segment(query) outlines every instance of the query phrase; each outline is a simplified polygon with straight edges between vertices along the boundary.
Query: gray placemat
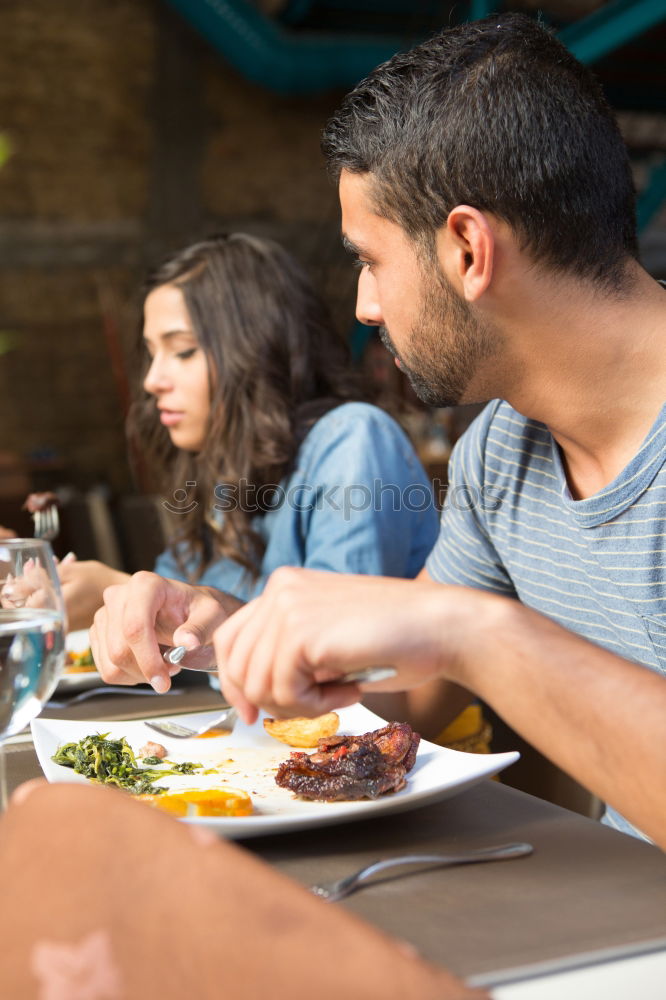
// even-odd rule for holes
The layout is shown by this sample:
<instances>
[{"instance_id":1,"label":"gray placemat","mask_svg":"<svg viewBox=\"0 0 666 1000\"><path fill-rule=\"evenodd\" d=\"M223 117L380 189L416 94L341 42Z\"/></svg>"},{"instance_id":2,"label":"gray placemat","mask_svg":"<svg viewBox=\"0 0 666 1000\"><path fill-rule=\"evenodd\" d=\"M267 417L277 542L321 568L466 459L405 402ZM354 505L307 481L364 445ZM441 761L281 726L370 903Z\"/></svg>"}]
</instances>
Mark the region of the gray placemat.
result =
<instances>
[{"instance_id":1,"label":"gray placemat","mask_svg":"<svg viewBox=\"0 0 666 1000\"><path fill-rule=\"evenodd\" d=\"M584 956L630 953L666 938L666 858L657 848L602 826L597 822L492 781L485 781L471 790L436 805L371 821L246 842L257 854L306 885L322 881L332 881L377 858L411 851L438 852L524 840L534 844L534 855L520 860L432 871L384 882L350 897L341 904L390 933L411 942L427 958L444 965L462 977L480 977L485 982L499 982L525 967L565 968Z\"/></svg>"}]
</instances>

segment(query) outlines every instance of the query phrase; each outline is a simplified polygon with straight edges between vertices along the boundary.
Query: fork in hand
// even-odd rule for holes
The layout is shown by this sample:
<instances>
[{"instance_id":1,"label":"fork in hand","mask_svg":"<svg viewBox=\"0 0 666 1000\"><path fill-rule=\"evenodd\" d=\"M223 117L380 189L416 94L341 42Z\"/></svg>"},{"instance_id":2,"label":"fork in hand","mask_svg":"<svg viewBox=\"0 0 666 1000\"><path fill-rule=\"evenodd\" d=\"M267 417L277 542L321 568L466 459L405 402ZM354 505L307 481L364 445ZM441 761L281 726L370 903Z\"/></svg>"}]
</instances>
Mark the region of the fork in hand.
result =
<instances>
[{"instance_id":1,"label":"fork in hand","mask_svg":"<svg viewBox=\"0 0 666 1000\"><path fill-rule=\"evenodd\" d=\"M33 514L34 530L34 537L40 539L47 541L53 541L57 536L59 532L59 518L57 506L54 502L46 506L42 509L35 510Z\"/></svg>"},{"instance_id":2,"label":"fork in hand","mask_svg":"<svg viewBox=\"0 0 666 1000\"><path fill-rule=\"evenodd\" d=\"M41 586L40 577L41 572L32 558L26 560L20 576L15 579L12 574L8 574L0 591L0 603L5 607L21 608L25 606L27 599ZM34 538L48 542L54 541L59 532L59 517L56 502L49 502L42 508L31 509L24 504L24 509L31 510L34 526ZM31 580L27 580L28 574L32 576Z\"/></svg>"},{"instance_id":3,"label":"fork in hand","mask_svg":"<svg viewBox=\"0 0 666 1000\"><path fill-rule=\"evenodd\" d=\"M363 886L372 875L396 867L415 865L431 867L444 867L515 858L530 855L533 851L533 846L527 843L512 843L455 854L443 855L439 854L407 855L378 861L365 866L356 872L328 885L314 885L309 888L311 892L327 901L334 902L344 898Z\"/></svg>"}]
</instances>

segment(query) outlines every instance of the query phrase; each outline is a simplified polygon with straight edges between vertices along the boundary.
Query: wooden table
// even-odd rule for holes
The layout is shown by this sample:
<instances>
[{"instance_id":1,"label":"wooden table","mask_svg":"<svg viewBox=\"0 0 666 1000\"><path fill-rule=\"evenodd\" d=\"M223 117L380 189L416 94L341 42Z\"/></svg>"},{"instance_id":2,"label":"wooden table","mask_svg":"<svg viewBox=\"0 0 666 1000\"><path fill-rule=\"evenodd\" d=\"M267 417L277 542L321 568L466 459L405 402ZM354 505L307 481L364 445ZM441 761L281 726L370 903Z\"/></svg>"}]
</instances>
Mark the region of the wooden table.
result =
<instances>
[{"instance_id":1,"label":"wooden table","mask_svg":"<svg viewBox=\"0 0 666 1000\"><path fill-rule=\"evenodd\" d=\"M385 881L348 898L342 905L393 935L412 942L422 954L477 985L496 984L553 969L563 969L604 959L666 949L666 865L663 853L651 845L603 827L598 823L491 780L446 801L409 812L350 824L242 841L245 847L304 885L335 879L378 857L409 851L439 852L512 841L529 841L535 848L533 856L509 862L430 871ZM199 678L181 695L153 698L105 696L71 709L50 711L46 715L71 718L132 718L218 707L220 697ZM7 746L7 767L10 786L41 774L30 739Z\"/></svg>"}]
</instances>

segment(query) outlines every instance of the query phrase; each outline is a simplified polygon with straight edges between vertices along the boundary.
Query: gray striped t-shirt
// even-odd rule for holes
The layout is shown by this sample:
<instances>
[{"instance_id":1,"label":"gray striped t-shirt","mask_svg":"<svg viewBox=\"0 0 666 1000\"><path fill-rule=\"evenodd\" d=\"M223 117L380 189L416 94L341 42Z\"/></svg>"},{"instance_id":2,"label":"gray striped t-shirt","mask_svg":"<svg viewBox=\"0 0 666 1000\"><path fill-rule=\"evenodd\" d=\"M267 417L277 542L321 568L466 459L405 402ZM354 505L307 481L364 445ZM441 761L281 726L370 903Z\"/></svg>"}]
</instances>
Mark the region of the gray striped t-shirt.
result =
<instances>
[{"instance_id":1,"label":"gray striped t-shirt","mask_svg":"<svg viewBox=\"0 0 666 1000\"><path fill-rule=\"evenodd\" d=\"M545 425L522 416L504 401L492 401L455 446L450 465L450 483L437 542L425 568L434 581L466 585L515 597L577 634L625 657L666 675L666 404L635 457L612 483L591 498L575 501L570 494L557 446ZM609 807L604 820L621 831L641 835L626 819Z\"/></svg>"}]
</instances>

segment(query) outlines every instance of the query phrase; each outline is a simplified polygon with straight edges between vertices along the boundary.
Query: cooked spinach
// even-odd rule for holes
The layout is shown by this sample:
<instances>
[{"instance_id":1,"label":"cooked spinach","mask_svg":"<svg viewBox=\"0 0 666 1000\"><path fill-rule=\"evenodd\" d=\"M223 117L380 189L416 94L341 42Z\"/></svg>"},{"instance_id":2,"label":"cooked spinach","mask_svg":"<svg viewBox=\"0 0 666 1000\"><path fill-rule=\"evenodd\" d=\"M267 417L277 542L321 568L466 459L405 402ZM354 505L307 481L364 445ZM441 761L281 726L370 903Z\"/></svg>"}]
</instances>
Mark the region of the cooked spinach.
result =
<instances>
[{"instance_id":1,"label":"cooked spinach","mask_svg":"<svg viewBox=\"0 0 666 1000\"><path fill-rule=\"evenodd\" d=\"M77 742L68 743L60 746L52 758L54 762L67 767L95 782L113 784L126 789L133 794L149 794L158 795L167 791L166 787L156 786L152 782L171 774L192 774L202 765L189 762L174 764L165 769L152 767L147 768L138 766L134 753L124 737L118 740L108 739L108 733L103 734L92 734ZM142 761L149 764L163 763L160 758L148 757Z\"/></svg>"},{"instance_id":2,"label":"cooked spinach","mask_svg":"<svg viewBox=\"0 0 666 1000\"><path fill-rule=\"evenodd\" d=\"M183 762L179 764L178 763L172 764L173 771L179 773L186 775L194 774L196 770L202 767L201 763Z\"/></svg>"}]
</instances>

